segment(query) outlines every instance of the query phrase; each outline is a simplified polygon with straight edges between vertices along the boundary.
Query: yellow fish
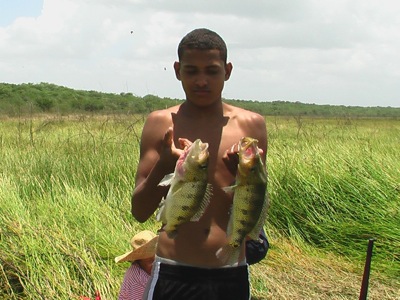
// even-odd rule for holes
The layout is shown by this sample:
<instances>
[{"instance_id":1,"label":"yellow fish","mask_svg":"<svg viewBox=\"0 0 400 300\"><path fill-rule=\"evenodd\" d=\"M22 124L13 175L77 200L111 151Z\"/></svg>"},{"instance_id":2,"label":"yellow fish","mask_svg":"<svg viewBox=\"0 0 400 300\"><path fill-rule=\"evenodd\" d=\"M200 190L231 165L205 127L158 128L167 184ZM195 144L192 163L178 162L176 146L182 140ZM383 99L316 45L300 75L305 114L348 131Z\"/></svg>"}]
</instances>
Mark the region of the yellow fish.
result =
<instances>
[{"instance_id":1,"label":"yellow fish","mask_svg":"<svg viewBox=\"0 0 400 300\"><path fill-rule=\"evenodd\" d=\"M208 143L204 143L199 139L187 147L177 161L174 173L166 175L158 185L165 186L170 185L167 195L160 203L160 208L157 215L157 220L165 224L164 229L170 238L174 238L177 234L179 225L191 221L198 221L208 206L211 195L211 185L207 182L208 174L208 160L209 156Z\"/></svg>"},{"instance_id":2,"label":"yellow fish","mask_svg":"<svg viewBox=\"0 0 400 300\"><path fill-rule=\"evenodd\" d=\"M227 230L228 244L219 249L216 254L219 259L226 264L231 265L238 262L241 246L247 236L254 240L259 240L259 234L264 224L267 214L269 203L267 189L267 184L268 176L267 171L262 161L259 150L257 146L258 140L249 137L245 137L240 140L239 147L239 161L235 185L224 188L225 192L234 192L233 201L230 217Z\"/></svg>"}]
</instances>

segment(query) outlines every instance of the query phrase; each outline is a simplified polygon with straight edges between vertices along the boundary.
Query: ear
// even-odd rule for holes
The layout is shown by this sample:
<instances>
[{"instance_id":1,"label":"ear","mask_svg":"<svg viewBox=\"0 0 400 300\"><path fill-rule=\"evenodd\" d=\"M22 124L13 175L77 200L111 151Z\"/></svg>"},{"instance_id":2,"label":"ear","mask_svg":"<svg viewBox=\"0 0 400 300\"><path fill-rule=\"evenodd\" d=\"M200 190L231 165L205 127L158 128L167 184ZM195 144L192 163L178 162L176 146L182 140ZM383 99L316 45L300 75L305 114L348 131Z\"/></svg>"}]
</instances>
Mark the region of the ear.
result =
<instances>
[{"instance_id":1,"label":"ear","mask_svg":"<svg viewBox=\"0 0 400 300\"><path fill-rule=\"evenodd\" d=\"M225 81L229 80L233 67L232 62L231 64L230 62L226 64L225 67Z\"/></svg>"},{"instance_id":2,"label":"ear","mask_svg":"<svg viewBox=\"0 0 400 300\"><path fill-rule=\"evenodd\" d=\"M179 81L181 80L180 71L180 63L177 61L175 61L173 67L175 71L175 75L176 77Z\"/></svg>"}]
</instances>

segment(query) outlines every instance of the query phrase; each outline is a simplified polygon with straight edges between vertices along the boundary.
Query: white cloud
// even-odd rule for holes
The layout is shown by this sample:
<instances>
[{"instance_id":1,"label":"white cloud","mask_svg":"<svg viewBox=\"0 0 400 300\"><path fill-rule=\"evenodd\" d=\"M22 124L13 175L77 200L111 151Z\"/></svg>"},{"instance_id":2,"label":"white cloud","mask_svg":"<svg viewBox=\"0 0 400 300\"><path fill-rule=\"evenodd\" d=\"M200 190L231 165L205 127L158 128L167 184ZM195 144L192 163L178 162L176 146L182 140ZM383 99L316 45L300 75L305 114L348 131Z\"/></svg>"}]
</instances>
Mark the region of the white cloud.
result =
<instances>
[{"instance_id":1,"label":"white cloud","mask_svg":"<svg viewBox=\"0 0 400 300\"><path fill-rule=\"evenodd\" d=\"M115 1L97 0L44 0L42 12L38 17L19 17L11 24L0 28L1 82L49 82L75 88L119 93L128 91L138 95L144 95L150 93L168 97L184 97L180 84L174 77L172 65L176 57L177 44L186 33L197 27L206 27L216 31L225 39L229 48L229 59L234 63L234 71L224 93L227 98L262 100L284 100L334 104L400 106L400 92L397 87L400 77L400 64L397 58L400 48L399 18L400 3L394 0L371 1L353 0L320 1L314 0L280 1L252 0L235 3L229 0L194 2L189 6L185 0L119 0Z\"/></svg>"}]
</instances>

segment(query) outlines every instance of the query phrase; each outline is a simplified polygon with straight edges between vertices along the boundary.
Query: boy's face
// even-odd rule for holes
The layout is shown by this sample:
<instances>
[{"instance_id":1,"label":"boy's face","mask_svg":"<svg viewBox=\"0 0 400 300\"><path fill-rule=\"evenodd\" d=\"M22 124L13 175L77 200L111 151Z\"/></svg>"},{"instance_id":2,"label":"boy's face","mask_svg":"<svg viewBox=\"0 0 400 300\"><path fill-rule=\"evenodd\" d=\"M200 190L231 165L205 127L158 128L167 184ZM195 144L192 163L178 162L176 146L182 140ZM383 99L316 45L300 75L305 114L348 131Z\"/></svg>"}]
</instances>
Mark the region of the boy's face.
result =
<instances>
[{"instance_id":1,"label":"boy's face","mask_svg":"<svg viewBox=\"0 0 400 300\"><path fill-rule=\"evenodd\" d=\"M221 94L224 86L224 82L229 79L232 69L232 63L225 64L221 58L218 50L208 50L186 49L183 54L179 62L175 62L174 66L177 79L181 81L184 90L186 95L186 99L198 106L206 106L221 100Z\"/></svg>"}]
</instances>

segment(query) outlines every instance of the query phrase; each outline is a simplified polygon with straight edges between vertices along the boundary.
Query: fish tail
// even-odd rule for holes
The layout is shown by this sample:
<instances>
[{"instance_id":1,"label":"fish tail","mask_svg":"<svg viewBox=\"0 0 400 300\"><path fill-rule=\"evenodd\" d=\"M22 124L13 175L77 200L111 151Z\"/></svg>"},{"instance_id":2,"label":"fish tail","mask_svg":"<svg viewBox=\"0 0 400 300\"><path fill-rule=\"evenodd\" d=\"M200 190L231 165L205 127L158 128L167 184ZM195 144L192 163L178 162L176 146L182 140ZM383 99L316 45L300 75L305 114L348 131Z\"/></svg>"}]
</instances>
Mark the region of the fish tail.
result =
<instances>
[{"instance_id":1,"label":"fish tail","mask_svg":"<svg viewBox=\"0 0 400 300\"><path fill-rule=\"evenodd\" d=\"M159 205L158 211L156 217L156 219L157 221L166 222L165 209L165 200L166 202L165 198L162 198L162 199Z\"/></svg>"},{"instance_id":2,"label":"fish tail","mask_svg":"<svg viewBox=\"0 0 400 300\"><path fill-rule=\"evenodd\" d=\"M172 239L174 239L177 235L178 234L177 230L172 230L174 231L167 231L167 236Z\"/></svg>"},{"instance_id":3,"label":"fish tail","mask_svg":"<svg viewBox=\"0 0 400 300\"><path fill-rule=\"evenodd\" d=\"M235 247L229 244L227 244L219 249L216 253L216 257L223 263L226 265L233 265L238 262L239 257L240 253L240 247Z\"/></svg>"},{"instance_id":4,"label":"fish tail","mask_svg":"<svg viewBox=\"0 0 400 300\"><path fill-rule=\"evenodd\" d=\"M171 225L167 223L164 227L163 229L167 234L168 237L172 239L174 239L177 235L178 233L177 226Z\"/></svg>"}]
</instances>

